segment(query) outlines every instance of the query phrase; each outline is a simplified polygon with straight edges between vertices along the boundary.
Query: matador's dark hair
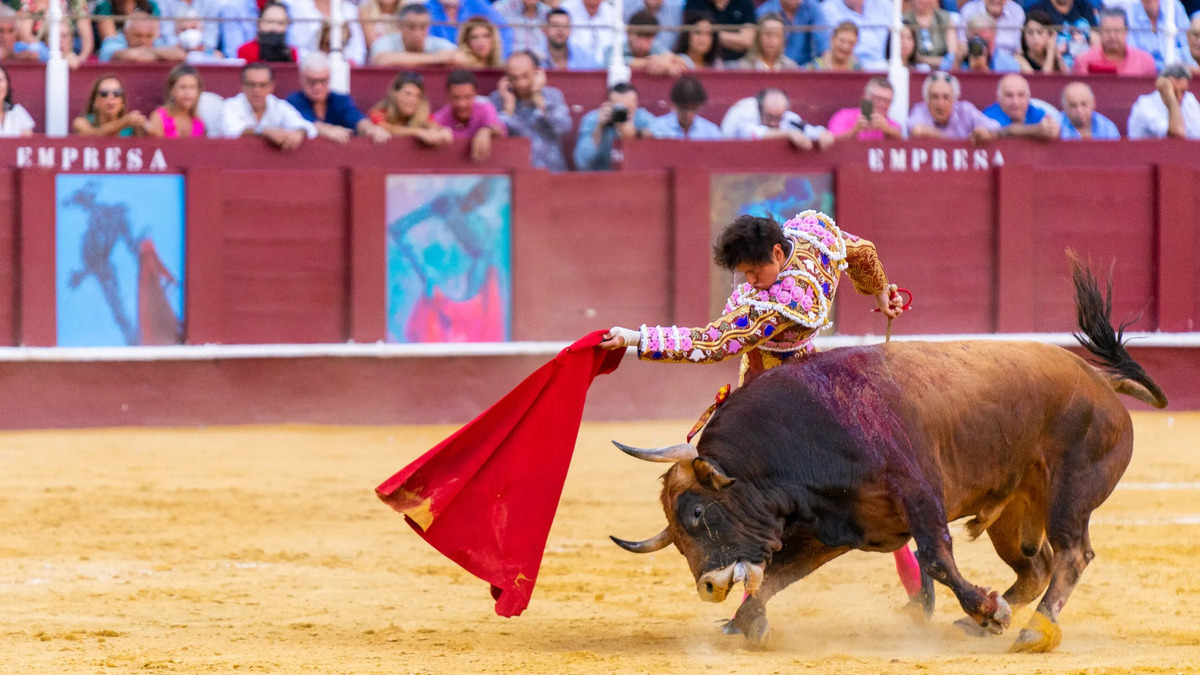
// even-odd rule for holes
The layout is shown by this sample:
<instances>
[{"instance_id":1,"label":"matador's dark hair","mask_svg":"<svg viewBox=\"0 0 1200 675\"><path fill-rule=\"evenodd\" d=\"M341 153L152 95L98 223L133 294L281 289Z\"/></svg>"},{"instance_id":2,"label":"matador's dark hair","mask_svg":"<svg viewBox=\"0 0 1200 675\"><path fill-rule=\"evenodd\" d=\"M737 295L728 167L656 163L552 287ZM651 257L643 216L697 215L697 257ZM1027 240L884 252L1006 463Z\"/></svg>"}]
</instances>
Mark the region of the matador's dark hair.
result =
<instances>
[{"instance_id":1,"label":"matador's dark hair","mask_svg":"<svg viewBox=\"0 0 1200 675\"><path fill-rule=\"evenodd\" d=\"M772 249L777 244L784 248L786 253L788 242L779 223L774 218L745 215L739 217L722 232L713 248L713 261L723 269L734 270L742 264L758 265L770 262Z\"/></svg>"}]
</instances>

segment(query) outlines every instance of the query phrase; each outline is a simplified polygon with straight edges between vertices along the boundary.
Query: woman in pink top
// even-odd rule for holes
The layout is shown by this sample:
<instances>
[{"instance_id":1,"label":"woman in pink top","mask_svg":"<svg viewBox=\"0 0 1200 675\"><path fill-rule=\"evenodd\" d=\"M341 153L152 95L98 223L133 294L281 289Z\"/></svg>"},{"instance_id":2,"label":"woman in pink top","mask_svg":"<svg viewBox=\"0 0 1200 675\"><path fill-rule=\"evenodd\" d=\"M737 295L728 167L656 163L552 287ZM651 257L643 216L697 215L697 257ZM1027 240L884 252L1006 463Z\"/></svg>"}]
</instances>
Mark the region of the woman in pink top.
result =
<instances>
[{"instance_id":1,"label":"woman in pink top","mask_svg":"<svg viewBox=\"0 0 1200 675\"><path fill-rule=\"evenodd\" d=\"M206 130L203 122L198 116L197 110L200 97L203 90L203 81L196 69L188 64L178 64L170 71L167 80L164 106L159 107L151 113L147 131L148 135L159 138L196 137L204 137Z\"/></svg>"}]
</instances>

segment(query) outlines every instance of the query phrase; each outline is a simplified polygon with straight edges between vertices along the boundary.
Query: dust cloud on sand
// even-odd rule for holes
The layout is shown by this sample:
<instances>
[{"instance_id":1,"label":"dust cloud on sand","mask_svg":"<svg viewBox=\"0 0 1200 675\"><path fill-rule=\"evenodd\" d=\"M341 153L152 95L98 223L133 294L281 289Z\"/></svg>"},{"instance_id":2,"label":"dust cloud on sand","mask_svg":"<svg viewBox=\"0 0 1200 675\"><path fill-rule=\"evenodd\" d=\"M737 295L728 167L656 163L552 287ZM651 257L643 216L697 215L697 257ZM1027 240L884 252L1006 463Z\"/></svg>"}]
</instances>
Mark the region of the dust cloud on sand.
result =
<instances>
[{"instance_id":1,"label":"dust cloud on sand","mask_svg":"<svg viewBox=\"0 0 1200 675\"><path fill-rule=\"evenodd\" d=\"M735 599L720 605L700 603L684 560L673 548L640 556L621 551L606 537L645 538L663 527L657 480L664 467L624 457L607 443L612 438L643 446L677 443L692 423L585 424L531 605L520 618L495 617L487 586L432 550L372 493L375 485L454 430L448 427L280 427L3 433L0 448L0 671L30 675L70 673L551 673L597 675L628 673L781 673L805 670L851 675L917 671L924 673L1200 673L1200 632L1194 616L1200 596L1200 414L1136 414L1137 439L1133 463L1119 489L1093 517L1092 539L1097 555L1062 614L1063 645L1052 655L1009 655L1005 651L1031 610L1018 611L1008 635L989 639L966 638L950 625L961 615L950 592L939 586L935 617L924 624L899 611L904 598L889 555L857 553L841 557L780 594L769 605L774 640L769 651L746 650L741 637L720 635L719 622L733 614ZM974 582L1003 590L1013 579L985 539L970 543L954 528L959 568Z\"/></svg>"}]
</instances>

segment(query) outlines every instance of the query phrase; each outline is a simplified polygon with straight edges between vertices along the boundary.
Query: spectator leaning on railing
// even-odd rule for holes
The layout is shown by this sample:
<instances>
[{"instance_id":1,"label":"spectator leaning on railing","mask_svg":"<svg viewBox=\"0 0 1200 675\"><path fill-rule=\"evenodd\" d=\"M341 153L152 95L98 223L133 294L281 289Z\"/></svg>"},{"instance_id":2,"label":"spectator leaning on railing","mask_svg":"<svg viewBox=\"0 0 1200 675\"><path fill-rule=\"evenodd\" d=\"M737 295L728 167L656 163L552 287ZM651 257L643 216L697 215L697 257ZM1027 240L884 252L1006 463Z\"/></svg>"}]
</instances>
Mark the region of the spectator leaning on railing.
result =
<instances>
[{"instance_id":1,"label":"spectator leaning on railing","mask_svg":"<svg viewBox=\"0 0 1200 675\"><path fill-rule=\"evenodd\" d=\"M565 171L567 167L562 148L563 137L571 130L572 122L569 109L560 90L546 85L546 72L537 65L536 56L529 52L516 52L508 58L505 75L499 82L490 98L510 136L531 138L531 166L552 171Z\"/></svg>"},{"instance_id":2,"label":"spectator leaning on railing","mask_svg":"<svg viewBox=\"0 0 1200 675\"><path fill-rule=\"evenodd\" d=\"M120 35L124 29L124 25L135 13L142 13L157 17L161 15L160 8L155 0L101 0L92 8L92 13L96 26L96 34L101 42L115 35Z\"/></svg>"},{"instance_id":3,"label":"spectator leaning on railing","mask_svg":"<svg viewBox=\"0 0 1200 675\"><path fill-rule=\"evenodd\" d=\"M432 120L430 108L424 89L424 77L419 73L407 71L398 74L389 86L386 98L372 107L368 114L372 122L394 136L408 136L415 137L424 144L435 147L445 146L453 142L454 136L450 129L441 126Z\"/></svg>"},{"instance_id":4,"label":"spectator leaning on railing","mask_svg":"<svg viewBox=\"0 0 1200 675\"><path fill-rule=\"evenodd\" d=\"M901 125L887 117L894 97L893 88L886 77L877 76L870 79L864 88L863 97L858 106L839 110L831 118L827 126L829 131L837 141L861 140L870 141L903 138Z\"/></svg>"},{"instance_id":5,"label":"spectator leaning on railing","mask_svg":"<svg viewBox=\"0 0 1200 675\"><path fill-rule=\"evenodd\" d=\"M720 140L724 138L719 127L714 123L700 116L697 111L707 102L707 94L701 82L691 75L684 75L675 82L670 91L671 111L653 120L648 129L649 133L656 138L684 140Z\"/></svg>"},{"instance_id":6,"label":"spectator leaning on railing","mask_svg":"<svg viewBox=\"0 0 1200 675\"><path fill-rule=\"evenodd\" d=\"M1056 115L1048 114L1038 106L1031 104L1031 91L1027 80L1019 74L1009 74L999 79L997 86L997 101L983 110L983 114L1001 124L997 135L1004 137L1016 137L1043 140L1058 139L1060 131Z\"/></svg>"},{"instance_id":7,"label":"spectator leaning on railing","mask_svg":"<svg viewBox=\"0 0 1200 675\"><path fill-rule=\"evenodd\" d=\"M320 136L338 143L347 143L353 134L369 138L378 144L390 140L390 134L377 126L360 110L351 96L330 91L330 78L331 70L328 58L323 53L313 52L303 57L300 66L300 77L302 89L289 95L285 101L294 107L304 119L314 124Z\"/></svg>"},{"instance_id":8,"label":"spectator leaning on railing","mask_svg":"<svg viewBox=\"0 0 1200 675\"><path fill-rule=\"evenodd\" d=\"M1168 138L1200 139L1200 101L1188 90L1191 75L1184 66L1177 64L1165 68L1155 83L1156 91L1140 96L1132 106L1127 125L1129 139Z\"/></svg>"},{"instance_id":9,"label":"spectator leaning on railing","mask_svg":"<svg viewBox=\"0 0 1200 675\"><path fill-rule=\"evenodd\" d=\"M294 107L285 101L274 96L274 73L266 63L249 63L241 69L242 92L224 102L222 124L224 135L229 138L257 136L269 144L284 150L296 149L306 137L311 139L317 136L316 127L302 117Z\"/></svg>"},{"instance_id":10,"label":"spectator leaning on railing","mask_svg":"<svg viewBox=\"0 0 1200 675\"><path fill-rule=\"evenodd\" d=\"M617 83L609 89L607 100L598 108L589 112L582 118L573 155L576 170L585 171L607 171L613 168L614 149L618 138L623 141L647 136L655 118L650 112L639 106L638 93L631 83Z\"/></svg>"},{"instance_id":11,"label":"spectator leaning on railing","mask_svg":"<svg viewBox=\"0 0 1200 675\"><path fill-rule=\"evenodd\" d=\"M1096 104L1093 90L1084 82L1072 82L1064 87L1062 93L1062 110L1059 121L1061 130L1060 138L1064 140L1120 140L1120 134L1116 124L1095 110Z\"/></svg>"},{"instance_id":12,"label":"spectator leaning on railing","mask_svg":"<svg viewBox=\"0 0 1200 675\"><path fill-rule=\"evenodd\" d=\"M186 137L201 138L206 136L206 127L199 115L199 103L204 87L202 78L193 66L185 64L177 64L168 74L163 106L156 108L149 117L146 131L150 136L158 138L173 138Z\"/></svg>"},{"instance_id":13,"label":"spectator leaning on railing","mask_svg":"<svg viewBox=\"0 0 1200 675\"><path fill-rule=\"evenodd\" d=\"M725 137L730 139L755 140L774 138L786 138L797 150L826 149L834 143L834 137L825 127L808 123L791 109L789 97L779 88L765 88L755 96L742 99L730 107L722 121L721 128Z\"/></svg>"},{"instance_id":14,"label":"spectator leaning on railing","mask_svg":"<svg viewBox=\"0 0 1200 675\"><path fill-rule=\"evenodd\" d=\"M100 76L93 82L84 111L72 121L72 132L82 135L93 136L131 137L144 135L147 118L140 111L128 110L125 88L122 81L115 75L109 74Z\"/></svg>"},{"instance_id":15,"label":"spectator leaning on railing","mask_svg":"<svg viewBox=\"0 0 1200 675\"><path fill-rule=\"evenodd\" d=\"M473 161L484 161L490 157L493 137L507 137L506 127L501 121L494 105L486 98L479 96L478 86L474 73L465 69L455 69L449 73L446 81L447 103L433 115L433 119L441 126L449 128L455 139L470 139L470 156Z\"/></svg>"},{"instance_id":16,"label":"spectator leaning on railing","mask_svg":"<svg viewBox=\"0 0 1200 675\"><path fill-rule=\"evenodd\" d=\"M4 67L0 65L0 137L23 137L32 135L35 125L34 120L22 105L13 101L13 92L8 72Z\"/></svg>"},{"instance_id":17,"label":"spectator leaning on railing","mask_svg":"<svg viewBox=\"0 0 1200 675\"><path fill-rule=\"evenodd\" d=\"M907 124L910 138L969 139L979 142L992 139L999 130L999 122L986 116L968 101L961 100L961 87L956 77L941 71L936 71L925 78L922 87L923 101L914 105L909 115Z\"/></svg>"}]
</instances>

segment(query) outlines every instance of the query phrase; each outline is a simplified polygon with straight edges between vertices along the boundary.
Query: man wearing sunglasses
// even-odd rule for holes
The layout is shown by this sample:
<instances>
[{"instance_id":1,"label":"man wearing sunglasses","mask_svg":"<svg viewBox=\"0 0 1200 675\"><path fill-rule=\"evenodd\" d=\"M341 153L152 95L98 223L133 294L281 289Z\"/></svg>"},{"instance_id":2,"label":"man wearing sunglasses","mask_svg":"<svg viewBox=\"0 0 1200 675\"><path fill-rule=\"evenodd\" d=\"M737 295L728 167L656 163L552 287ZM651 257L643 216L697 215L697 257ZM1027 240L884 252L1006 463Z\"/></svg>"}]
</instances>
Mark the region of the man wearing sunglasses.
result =
<instances>
[{"instance_id":1,"label":"man wearing sunglasses","mask_svg":"<svg viewBox=\"0 0 1200 675\"><path fill-rule=\"evenodd\" d=\"M338 143L347 143L354 133L366 137L377 143L386 143L390 138L390 134L373 123L361 111L350 95L330 92L330 67L327 57L318 51L305 55L301 62L300 73L302 89L289 95L286 100L307 120L315 125L319 135Z\"/></svg>"}]
</instances>

